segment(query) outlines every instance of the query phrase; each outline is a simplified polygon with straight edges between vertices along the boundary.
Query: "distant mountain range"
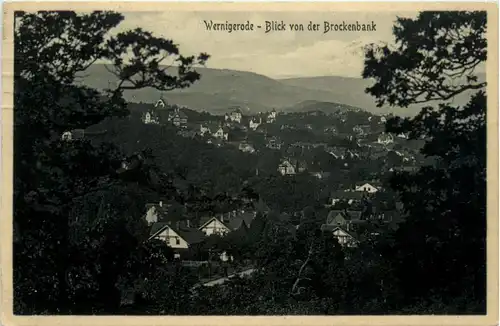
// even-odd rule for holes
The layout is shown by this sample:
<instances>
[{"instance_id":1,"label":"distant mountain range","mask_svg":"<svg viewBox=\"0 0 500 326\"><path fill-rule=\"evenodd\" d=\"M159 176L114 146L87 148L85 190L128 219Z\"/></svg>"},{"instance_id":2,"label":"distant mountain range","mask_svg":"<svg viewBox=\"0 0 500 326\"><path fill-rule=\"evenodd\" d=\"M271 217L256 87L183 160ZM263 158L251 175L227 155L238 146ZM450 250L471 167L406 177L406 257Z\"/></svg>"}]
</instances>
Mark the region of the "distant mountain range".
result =
<instances>
[{"instance_id":1,"label":"distant mountain range","mask_svg":"<svg viewBox=\"0 0 500 326\"><path fill-rule=\"evenodd\" d=\"M124 92L127 101L153 103L161 97L171 104L183 105L196 110L209 112L215 114L222 114L228 111L230 107L239 106L251 113L274 109L283 111L301 111L302 103L306 103L306 111L320 109L326 112L343 105L360 108L375 114L383 114L392 113L405 116L412 116L421 109L417 106L406 108L376 107L374 98L364 92L367 86L371 85L370 81L359 78L351 78L332 76L274 79L256 73L223 69L196 68L201 75L200 80L187 89L163 92L150 88ZM94 88L101 89L112 87L117 81L115 77L107 71L103 64L95 64L88 69L82 79L83 83Z\"/></svg>"}]
</instances>

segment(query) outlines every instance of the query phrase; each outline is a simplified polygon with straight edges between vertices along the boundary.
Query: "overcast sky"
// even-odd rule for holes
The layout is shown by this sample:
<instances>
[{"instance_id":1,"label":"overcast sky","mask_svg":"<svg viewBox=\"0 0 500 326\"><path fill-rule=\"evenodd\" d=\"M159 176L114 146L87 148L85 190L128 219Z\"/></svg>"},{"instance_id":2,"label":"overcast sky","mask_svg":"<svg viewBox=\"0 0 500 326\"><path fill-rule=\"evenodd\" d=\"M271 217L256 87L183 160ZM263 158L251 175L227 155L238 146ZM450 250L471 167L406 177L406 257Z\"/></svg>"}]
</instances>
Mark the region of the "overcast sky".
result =
<instances>
[{"instance_id":1,"label":"overcast sky","mask_svg":"<svg viewBox=\"0 0 500 326\"><path fill-rule=\"evenodd\" d=\"M221 68L250 71L275 78L309 76L321 76L330 75L350 77L360 77L363 65L362 46L374 42L392 42L392 26L397 16L415 16L416 13L339 12L335 13L301 12L182 12L124 13L125 19L119 26L119 30L129 29L139 27L152 32L156 35L172 39L179 45L182 54L188 55L206 52L212 56L207 63L208 68ZM296 32L290 31L265 33L261 28L251 32L241 32L207 31L204 20L224 23L228 21L234 23L243 23L248 20L256 25L264 25L265 21L282 20L286 23L302 23L306 27L310 21L320 24L320 31L316 32ZM334 23L347 23L376 24L376 32L337 32L323 33L324 20Z\"/></svg>"}]
</instances>

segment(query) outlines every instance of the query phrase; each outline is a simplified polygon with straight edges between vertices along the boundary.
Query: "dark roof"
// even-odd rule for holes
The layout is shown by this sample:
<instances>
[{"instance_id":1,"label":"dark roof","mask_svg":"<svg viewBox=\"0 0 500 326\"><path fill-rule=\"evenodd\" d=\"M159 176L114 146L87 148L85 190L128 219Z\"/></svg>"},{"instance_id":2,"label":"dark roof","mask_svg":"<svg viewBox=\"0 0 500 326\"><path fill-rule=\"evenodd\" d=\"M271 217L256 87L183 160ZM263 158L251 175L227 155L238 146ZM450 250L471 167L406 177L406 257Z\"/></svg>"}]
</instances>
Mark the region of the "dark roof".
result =
<instances>
[{"instance_id":1,"label":"dark roof","mask_svg":"<svg viewBox=\"0 0 500 326\"><path fill-rule=\"evenodd\" d=\"M258 213L264 213L269 212L270 209L268 205L264 202L262 198L260 197L258 201L253 203L254 208L257 212Z\"/></svg>"},{"instance_id":2,"label":"dark roof","mask_svg":"<svg viewBox=\"0 0 500 326\"><path fill-rule=\"evenodd\" d=\"M190 228L185 227L177 229L176 228L172 228L175 232L179 234L188 244L194 244L199 243L204 241L206 236L203 232L196 228Z\"/></svg>"},{"instance_id":3,"label":"dark roof","mask_svg":"<svg viewBox=\"0 0 500 326\"><path fill-rule=\"evenodd\" d=\"M230 230L234 231L240 229L238 228L242 227L245 222L244 222L243 218L239 217L234 217L227 223L227 227L228 226Z\"/></svg>"},{"instance_id":4,"label":"dark roof","mask_svg":"<svg viewBox=\"0 0 500 326\"><path fill-rule=\"evenodd\" d=\"M167 222L157 222L152 224L150 231L150 236L152 237L159 233L169 225Z\"/></svg>"},{"instance_id":5,"label":"dark roof","mask_svg":"<svg viewBox=\"0 0 500 326\"><path fill-rule=\"evenodd\" d=\"M359 220L361 215L361 212L357 211L351 211L335 210L331 210L328 215L326 224L333 224L335 218L339 215L345 219L346 221L355 220Z\"/></svg>"},{"instance_id":6,"label":"dark roof","mask_svg":"<svg viewBox=\"0 0 500 326\"><path fill-rule=\"evenodd\" d=\"M250 226L255 217L255 214L252 212L244 212L237 216L237 218L241 218L245 223L247 227L251 227Z\"/></svg>"},{"instance_id":7,"label":"dark roof","mask_svg":"<svg viewBox=\"0 0 500 326\"><path fill-rule=\"evenodd\" d=\"M199 223L200 227L204 226L207 223L215 217L209 216L204 216L200 218Z\"/></svg>"}]
</instances>

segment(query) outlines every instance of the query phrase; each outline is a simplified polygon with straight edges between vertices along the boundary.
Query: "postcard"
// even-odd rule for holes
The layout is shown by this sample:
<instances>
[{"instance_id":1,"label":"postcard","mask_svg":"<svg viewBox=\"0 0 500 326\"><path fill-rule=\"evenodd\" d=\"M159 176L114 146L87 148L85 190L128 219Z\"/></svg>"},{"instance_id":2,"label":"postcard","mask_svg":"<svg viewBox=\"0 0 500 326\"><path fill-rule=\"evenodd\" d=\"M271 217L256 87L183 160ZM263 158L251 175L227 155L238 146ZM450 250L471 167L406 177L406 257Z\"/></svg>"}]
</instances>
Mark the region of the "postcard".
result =
<instances>
[{"instance_id":1,"label":"postcard","mask_svg":"<svg viewBox=\"0 0 500 326\"><path fill-rule=\"evenodd\" d=\"M19 2L5 4L3 20L2 181L2 323L6 325L161 325L201 324L268 325L495 325L498 321L498 7L492 3L275 3Z\"/></svg>"}]
</instances>

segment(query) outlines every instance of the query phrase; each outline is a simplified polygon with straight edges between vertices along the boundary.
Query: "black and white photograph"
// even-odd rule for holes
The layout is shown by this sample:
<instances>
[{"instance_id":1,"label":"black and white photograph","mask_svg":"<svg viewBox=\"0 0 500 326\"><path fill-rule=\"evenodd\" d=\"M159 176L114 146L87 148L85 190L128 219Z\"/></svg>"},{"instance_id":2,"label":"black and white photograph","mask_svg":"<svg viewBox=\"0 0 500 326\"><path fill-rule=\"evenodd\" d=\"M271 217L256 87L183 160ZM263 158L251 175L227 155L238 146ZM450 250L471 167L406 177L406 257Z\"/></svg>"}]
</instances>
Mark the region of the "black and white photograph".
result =
<instances>
[{"instance_id":1,"label":"black and white photograph","mask_svg":"<svg viewBox=\"0 0 500 326\"><path fill-rule=\"evenodd\" d=\"M2 78L13 85L3 90L2 130L2 206L2 252L2 291L12 307L2 307L15 316L204 316L261 316L482 316L498 323L498 4L463 3L464 10L414 8L400 3L372 4L369 10L348 10L350 3L322 10L296 4L267 5L209 4L175 5L138 3L84 6L10 3L4 7L4 41Z\"/></svg>"}]
</instances>

